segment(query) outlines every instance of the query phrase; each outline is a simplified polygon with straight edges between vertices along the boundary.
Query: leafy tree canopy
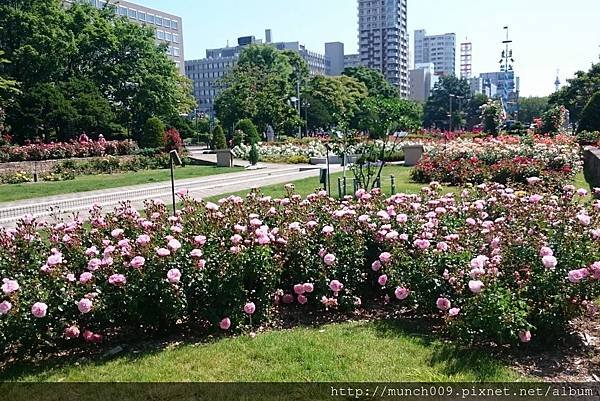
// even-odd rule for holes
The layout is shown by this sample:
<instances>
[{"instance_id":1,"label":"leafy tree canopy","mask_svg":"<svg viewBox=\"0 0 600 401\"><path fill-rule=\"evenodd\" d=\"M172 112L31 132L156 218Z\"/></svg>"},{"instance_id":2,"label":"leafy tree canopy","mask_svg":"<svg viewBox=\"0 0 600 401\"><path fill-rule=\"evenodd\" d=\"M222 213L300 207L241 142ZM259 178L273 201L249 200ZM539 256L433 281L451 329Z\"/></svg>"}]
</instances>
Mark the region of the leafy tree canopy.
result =
<instances>
[{"instance_id":1,"label":"leafy tree canopy","mask_svg":"<svg viewBox=\"0 0 600 401\"><path fill-rule=\"evenodd\" d=\"M357 67L349 67L344 70L343 75L354 78L363 83L368 88L368 95L374 97L379 96L392 98L399 97L399 92L388 82L380 71L370 68L362 66Z\"/></svg>"},{"instance_id":2,"label":"leafy tree canopy","mask_svg":"<svg viewBox=\"0 0 600 401\"><path fill-rule=\"evenodd\" d=\"M452 99L453 104L452 111L452 117L453 127L456 128L463 123L463 116L460 115L459 108L459 97L462 97L462 111L470 109L468 103L470 100L470 86L467 80L457 78L451 75L449 76L442 76L436 84L430 96L424 106L424 118L423 122L425 127L431 128L433 127L445 129L449 129L449 122L451 95L458 96Z\"/></svg>"},{"instance_id":3,"label":"leafy tree canopy","mask_svg":"<svg viewBox=\"0 0 600 401\"><path fill-rule=\"evenodd\" d=\"M568 80L568 84L550 96L549 101L550 106L564 106L569 110L571 122L579 122L583 110L594 94L600 90L600 63L595 63L587 72L581 71L577 72L574 78Z\"/></svg>"}]
</instances>

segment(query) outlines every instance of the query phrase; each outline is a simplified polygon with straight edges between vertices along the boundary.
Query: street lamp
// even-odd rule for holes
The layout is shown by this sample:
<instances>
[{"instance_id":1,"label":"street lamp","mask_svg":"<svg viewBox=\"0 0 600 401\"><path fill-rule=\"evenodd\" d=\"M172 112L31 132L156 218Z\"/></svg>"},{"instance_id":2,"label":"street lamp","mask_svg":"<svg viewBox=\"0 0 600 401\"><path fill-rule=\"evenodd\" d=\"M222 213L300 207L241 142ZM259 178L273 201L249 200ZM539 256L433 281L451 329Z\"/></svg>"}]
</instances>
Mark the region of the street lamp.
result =
<instances>
[{"instance_id":1,"label":"street lamp","mask_svg":"<svg viewBox=\"0 0 600 401\"><path fill-rule=\"evenodd\" d=\"M449 133L451 133L453 128L452 107L453 109L453 99L457 97L455 94L449 94Z\"/></svg>"},{"instance_id":2,"label":"street lamp","mask_svg":"<svg viewBox=\"0 0 600 401\"><path fill-rule=\"evenodd\" d=\"M181 165L182 161L176 150L171 150L169 154L170 162L171 187L172 191L172 198L173 214L175 217L176 211L175 187L174 174L174 164Z\"/></svg>"},{"instance_id":3,"label":"street lamp","mask_svg":"<svg viewBox=\"0 0 600 401\"><path fill-rule=\"evenodd\" d=\"M458 129L461 130L462 128L462 103L465 98L465 96L456 96L456 97L459 101L459 125Z\"/></svg>"}]
</instances>

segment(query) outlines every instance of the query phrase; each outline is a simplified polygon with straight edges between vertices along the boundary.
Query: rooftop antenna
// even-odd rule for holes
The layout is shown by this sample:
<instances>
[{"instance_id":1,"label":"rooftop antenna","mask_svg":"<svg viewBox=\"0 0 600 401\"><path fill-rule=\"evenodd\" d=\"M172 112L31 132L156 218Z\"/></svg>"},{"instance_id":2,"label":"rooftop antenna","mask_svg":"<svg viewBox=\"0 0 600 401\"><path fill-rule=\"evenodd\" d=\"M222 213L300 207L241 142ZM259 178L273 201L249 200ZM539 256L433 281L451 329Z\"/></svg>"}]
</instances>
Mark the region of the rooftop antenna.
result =
<instances>
[{"instance_id":1,"label":"rooftop antenna","mask_svg":"<svg viewBox=\"0 0 600 401\"><path fill-rule=\"evenodd\" d=\"M554 83L555 87L555 91L558 92L560 88L561 82L559 78L559 69L557 69L557 74L556 79Z\"/></svg>"},{"instance_id":2,"label":"rooftop antenna","mask_svg":"<svg viewBox=\"0 0 600 401\"><path fill-rule=\"evenodd\" d=\"M516 94L516 99L511 99L511 95L515 88L514 75L514 64L513 51L511 47L513 41L509 39L509 27L505 25L503 29L506 31L506 39L502 43L504 46L499 63L500 63L500 71L503 78L499 83L500 96L503 104L505 105L505 110L507 115L512 114L511 111L518 113L518 91ZM512 107L514 105L517 107Z\"/></svg>"}]
</instances>

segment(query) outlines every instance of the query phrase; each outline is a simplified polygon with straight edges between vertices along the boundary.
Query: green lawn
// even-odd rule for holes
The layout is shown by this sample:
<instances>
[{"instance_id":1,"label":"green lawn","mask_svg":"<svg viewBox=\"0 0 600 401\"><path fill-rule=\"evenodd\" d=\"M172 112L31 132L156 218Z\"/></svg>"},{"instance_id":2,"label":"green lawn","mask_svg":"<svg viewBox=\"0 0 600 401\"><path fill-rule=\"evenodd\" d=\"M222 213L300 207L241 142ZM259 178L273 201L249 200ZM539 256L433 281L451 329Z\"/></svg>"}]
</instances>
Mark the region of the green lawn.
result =
<instances>
[{"instance_id":1,"label":"green lawn","mask_svg":"<svg viewBox=\"0 0 600 401\"><path fill-rule=\"evenodd\" d=\"M106 189L134 185L170 181L170 170L166 169L159 170L145 170L134 172L81 176L69 181L14 184L8 184L0 185L0 202L6 202L76 192L81 192ZM186 166L184 167L177 167L175 171L176 179L183 179L242 171L244 168L220 168L209 166Z\"/></svg>"},{"instance_id":2,"label":"green lawn","mask_svg":"<svg viewBox=\"0 0 600 401\"><path fill-rule=\"evenodd\" d=\"M158 382L205 381L260 381L290 382L339 381L418 381L423 382L470 381L519 381L519 375L496 358L483 352L462 349L443 343L425 330L415 331L400 323L387 321L334 324L313 328L299 328L291 330L262 333L253 338L247 335L234 338L220 338L207 343L178 345L170 345L167 350L153 349L138 353L127 353L108 360L80 361L77 365L68 360L60 365L9 370L0 376L0 380L37 381L76 381L117 382L146 381Z\"/></svg>"}]
</instances>

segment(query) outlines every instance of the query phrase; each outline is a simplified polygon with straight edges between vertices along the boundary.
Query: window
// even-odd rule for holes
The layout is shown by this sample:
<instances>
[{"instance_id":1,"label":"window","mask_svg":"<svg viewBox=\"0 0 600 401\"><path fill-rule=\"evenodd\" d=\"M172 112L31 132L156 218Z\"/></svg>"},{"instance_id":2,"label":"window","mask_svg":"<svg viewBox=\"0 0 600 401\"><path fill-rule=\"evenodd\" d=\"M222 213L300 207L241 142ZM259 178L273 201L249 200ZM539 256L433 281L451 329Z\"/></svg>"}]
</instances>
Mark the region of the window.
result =
<instances>
[{"instance_id":1,"label":"window","mask_svg":"<svg viewBox=\"0 0 600 401\"><path fill-rule=\"evenodd\" d=\"M127 16L127 8L120 6L118 8L118 14L122 16Z\"/></svg>"},{"instance_id":2,"label":"window","mask_svg":"<svg viewBox=\"0 0 600 401\"><path fill-rule=\"evenodd\" d=\"M155 23L155 16L152 14L147 14L147 19L146 19L148 23L153 24Z\"/></svg>"},{"instance_id":3,"label":"window","mask_svg":"<svg viewBox=\"0 0 600 401\"><path fill-rule=\"evenodd\" d=\"M138 19L141 21L146 21L146 14L147 13L140 11L138 13Z\"/></svg>"},{"instance_id":4,"label":"window","mask_svg":"<svg viewBox=\"0 0 600 401\"><path fill-rule=\"evenodd\" d=\"M161 26L163 25L163 19L162 17L157 15L155 18L155 21L156 25Z\"/></svg>"},{"instance_id":5,"label":"window","mask_svg":"<svg viewBox=\"0 0 600 401\"><path fill-rule=\"evenodd\" d=\"M131 18L135 19L137 15L137 14L136 10L130 9L129 8L128 13L129 18Z\"/></svg>"},{"instance_id":6,"label":"window","mask_svg":"<svg viewBox=\"0 0 600 401\"><path fill-rule=\"evenodd\" d=\"M170 28L170 19L164 18L163 21L163 26L167 28Z\"/></svg>"},{"instance_id":7,"label":"window","mask_svg":"<svg viewBox=\"0 0 600 401\"><path fill-rule=\"evenodd\" d=\"M173 34L173 42L175 43L179 43L179 35L177 34Z\"/></svg>"},{"instance_id":8,"label":"window","mask_svg":"<svg viewBox=\"0 0 600 401\"><path fill-rule=\"evenodd\" d=\"M172 34L169 32L165 32L165 40L171 42L172 40Z\"/></svg>"},{"instance_id":9,"label":"window","mask_svg":"<svg viewBox=\"0 0 600 401\"><path fill-rule=\"evenodd\" d=\"M164 36L164 31L160 30L158 30L157 33L157 38L161 40L164 40L165 34Z\"/></svg>"},{"instance_id":10,"label":"window","mask_svg":"<svg viewBox=\"0 0 600 401\"><path fill-rule=\"evenodd\" d=\"M171 23L171 28L175 30L178 30L178 22L174 20L172 20Z\"/></svg>"},{"instance_id":11,"label":"window","mask_svg":"<svg viewBox=\"0 0 600 401\"><path fill-rule=\"evenodd\" d=\"M174 47L173 50L173 55L177 57L181 56L180 55L180 49L178 47Z\"/></svg>"}]
</instances>

